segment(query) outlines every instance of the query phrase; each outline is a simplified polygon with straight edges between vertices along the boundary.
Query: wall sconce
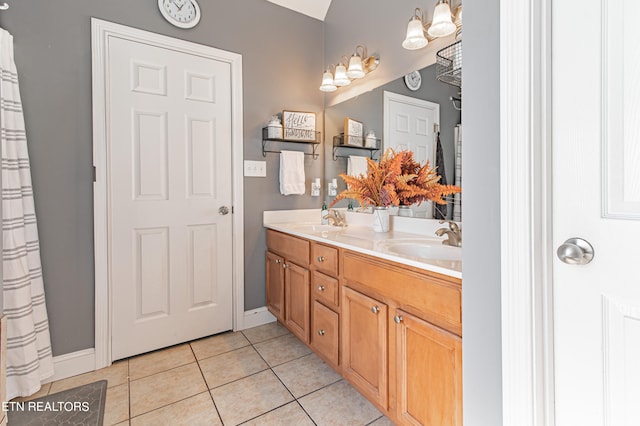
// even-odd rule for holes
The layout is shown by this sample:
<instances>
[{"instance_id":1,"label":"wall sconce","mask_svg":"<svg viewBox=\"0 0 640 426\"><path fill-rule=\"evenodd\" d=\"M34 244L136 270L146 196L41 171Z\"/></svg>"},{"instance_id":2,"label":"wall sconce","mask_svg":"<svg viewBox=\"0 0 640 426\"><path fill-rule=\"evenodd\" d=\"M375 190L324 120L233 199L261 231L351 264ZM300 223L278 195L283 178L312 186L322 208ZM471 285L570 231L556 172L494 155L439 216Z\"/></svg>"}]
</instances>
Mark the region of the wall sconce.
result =
<instances>
[{"instance_id":1,"label":"wall sconce","mask_svg":"<svg viewBox=\"0 0 640 426\"><path fill-rule=\"evenodd\" d=\"M337 66L331 65L327 68L323 74L320 90L326 92L333 92L339 87L348 86L353 80L365 77L370 72L376 69L379 64L379 58L374 55L368 56L366 47L362 45L358 45L350 58L343 56ZM333 67L333 73L330 71Z\"/></svg>"},{"instance_id":2,"label":"wall sconce","mask_svg":"<svg viewBox=\"0 0 640 426\"><path fill-rule=\"evenodd\" d=\"M448 0L439 0L434 10L434 17L432 23L425 23L424 11L420 8L416 8L413 15L408 24L407 28L406 37L402 44L405 49L412 50L416 50L427 46L428 42L436 38L448 36L456 31L461 25L462 6L460 5L456 10L456 22L453 21L450 6Z\"/></svg>"}]
</instances>

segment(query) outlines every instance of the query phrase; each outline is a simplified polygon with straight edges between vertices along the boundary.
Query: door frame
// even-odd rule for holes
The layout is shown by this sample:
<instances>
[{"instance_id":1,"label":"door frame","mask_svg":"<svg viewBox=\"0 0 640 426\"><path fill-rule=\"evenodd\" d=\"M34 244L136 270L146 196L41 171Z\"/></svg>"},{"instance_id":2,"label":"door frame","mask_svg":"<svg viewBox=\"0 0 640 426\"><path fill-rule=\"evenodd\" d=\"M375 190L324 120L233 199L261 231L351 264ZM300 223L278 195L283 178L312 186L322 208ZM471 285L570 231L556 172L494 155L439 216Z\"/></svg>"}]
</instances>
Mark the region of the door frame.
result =
<instances>
[{"instance_id":1,"label":"door frame","mask_svg":"<svg viewBox=\"0 0 640 426\"><path fill-rule=\"evenodd\" d=\"M553 346L552 218L551 141L551 0L502 0L500 4L500 166L501 241L502 381L503 424L536 425L555 425Z\"/></svg>"},{"instance_id":2,"label":"door frame","mask_svg":"<svg viewBox=\"0 0 640 426\"><path fill-rule=\"evenodd\" d=\"M94 206L95 305L95 370L111 365L112 360L111 349L111 289L109 283L109 268L110 260L108 255L109 239L108 184L107 178L108 102L106 82L108 46L111 38L124 39L228 63L231 71L232 188L232 253L233 330L243 329L244 309L244 245L243 212L243 132L242 79L242 55L187 41L92 18L91 22L92 40L92 81L93 117Z\"/></svg>"}]
</instances>

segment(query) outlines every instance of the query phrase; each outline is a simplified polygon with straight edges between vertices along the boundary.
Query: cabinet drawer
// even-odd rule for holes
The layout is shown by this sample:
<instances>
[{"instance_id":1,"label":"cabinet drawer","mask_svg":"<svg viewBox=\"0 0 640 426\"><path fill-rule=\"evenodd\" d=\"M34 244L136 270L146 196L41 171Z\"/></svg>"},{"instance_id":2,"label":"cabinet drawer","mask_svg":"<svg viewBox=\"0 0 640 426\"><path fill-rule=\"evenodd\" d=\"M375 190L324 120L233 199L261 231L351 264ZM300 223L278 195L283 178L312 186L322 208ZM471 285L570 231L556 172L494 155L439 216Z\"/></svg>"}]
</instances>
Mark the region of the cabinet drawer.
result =
<instances>
[{"instance_id":1,"label":"cabinet drawer","mask_svg":"<svg viewBox=\"0 0 640 426\"><path fill-rule=\"evenodd\" d=\"M373 290L376 294L394 301L403 308L418 315L424 319L461 336L462 329L461 316L461 287L460 280L426 272L411 271L393 264L382 261L380 259L345 251L344 256L344 276L346 284L357 283L357 287Z\"/></svg>"},{"instance_id":2,"label":"cabinet drawer","mask_svg":"<svg viewBox=\"0 0 640 426\"><path fill-rule=\"evenodd\" d=\"M328 305L335 308L339 308L339 287L338 280L328 276L319 272L313 272L312 287L313 298L319 300Z\"/></svg>"},{"instance_id":3,"label":"cabinet drawer","mask_svg":"<svg viewBox=\"0 0 640 426\"><path fill-rule=\"evenodd\" d=\"M336 248L320 244L314 244L314 252L312 258L312 262L316 269L320 270L328 274L335 277L338 275L338 249Z\"/></svg>"},{"instance_id":4,"label":"cabinet drawer","mask_svg":"<svg viewBox=\"0 0 640 426\"><path fill-rule=\"evenodd\" d=\"M309 256L310 250L308 241L303 239L268 229L267 232L267 245L270 251L274 252L282 256L288 260L293 261L305 266L309 264Z\"/></svg>"},{"instance_id":5,"label":"cabinet drawer","mask_svg":"<svg viewBox=\"0 0 640 426\"><path fill-rule=\"evenodd\" d=\"M311 346L328 362L334 367L337 368L339 361L339 316L334 312L317 301L313 302L313 328L311 334Z\"/></svg>"}]
</instances>

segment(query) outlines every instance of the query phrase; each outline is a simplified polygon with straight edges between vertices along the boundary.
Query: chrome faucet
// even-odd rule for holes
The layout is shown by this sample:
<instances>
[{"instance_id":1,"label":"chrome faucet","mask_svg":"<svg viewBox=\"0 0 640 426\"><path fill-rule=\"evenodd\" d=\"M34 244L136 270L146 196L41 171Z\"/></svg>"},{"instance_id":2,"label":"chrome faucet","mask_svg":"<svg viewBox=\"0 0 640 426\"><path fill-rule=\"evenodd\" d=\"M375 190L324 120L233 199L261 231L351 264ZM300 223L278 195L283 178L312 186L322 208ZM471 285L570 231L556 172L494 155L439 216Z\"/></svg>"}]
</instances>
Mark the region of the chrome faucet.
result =
<instances>
[{"instance_id":1,"label":"chrome faucet","mask_svg":"<svg viewBox=\"0 0 640 426\"><path fill-rule=\"evenodd\" d=\"M439 223L443 223L448 222L449 226L448 228L446 227L440 228L435 231L435 234L440 237L446 234L448 239L443 240L442 244L458 247L462 247L462 231L456 223L452 221L441 220Z\"/></svg>"},{"instance_id":2,"label":"chrome faucet","mask_svg":"<svg viewBox=\"0 0 640 426\"><path fill-rule=\"evenodd\" d=\"M336 210L329 210L328 213L323 218L328 220L332 225L336 226L345 227L347 226L346 219L345 215Z\"/></svg>"}]
</instances>

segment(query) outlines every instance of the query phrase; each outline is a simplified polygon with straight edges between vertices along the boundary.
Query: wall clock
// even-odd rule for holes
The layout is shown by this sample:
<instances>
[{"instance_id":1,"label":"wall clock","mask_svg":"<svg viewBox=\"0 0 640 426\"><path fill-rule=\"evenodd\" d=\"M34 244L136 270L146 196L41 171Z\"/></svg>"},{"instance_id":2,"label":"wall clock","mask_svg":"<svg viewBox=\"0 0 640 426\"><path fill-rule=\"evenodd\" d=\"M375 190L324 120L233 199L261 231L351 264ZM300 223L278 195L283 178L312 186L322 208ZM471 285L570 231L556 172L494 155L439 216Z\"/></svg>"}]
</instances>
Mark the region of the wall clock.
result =
<instances>
[{"instance_id":1,"label":"wall clock","mask_svg":"<svg viewBox=\"0 0 640 426\"><path fill-rule=\"evenodd\" d=\"M420 71L416 70L404 76L404 80L407 87L412 91L416 91L420 88L421 84L421 76Z\"/></svg>"},{"instance_id":2,"label":"wall clock","mask_svg":"<svg viewBox=\"0 0 640 426\"><path fill-rule=\"evenodd\" d=\"M192 28L199 22L201 15L200 8L196 0L158 0L158 6L162 15L168 22L177 27L182 28Z\"/></svg>"}]
</instances>

